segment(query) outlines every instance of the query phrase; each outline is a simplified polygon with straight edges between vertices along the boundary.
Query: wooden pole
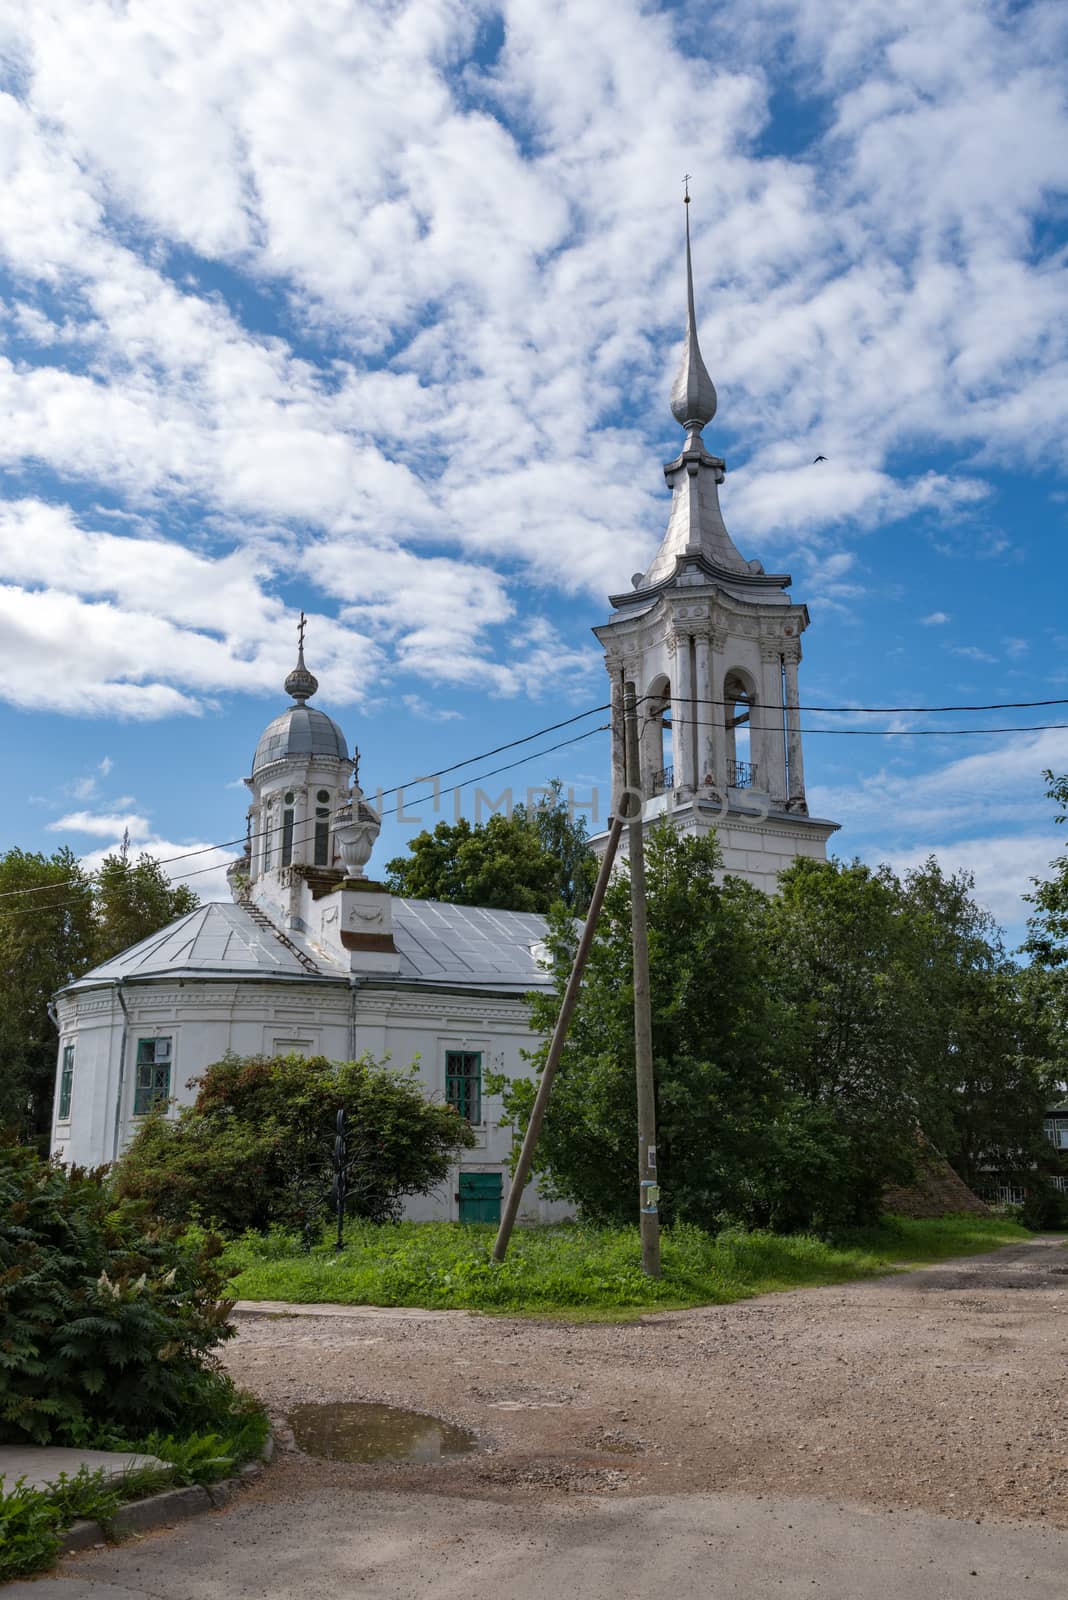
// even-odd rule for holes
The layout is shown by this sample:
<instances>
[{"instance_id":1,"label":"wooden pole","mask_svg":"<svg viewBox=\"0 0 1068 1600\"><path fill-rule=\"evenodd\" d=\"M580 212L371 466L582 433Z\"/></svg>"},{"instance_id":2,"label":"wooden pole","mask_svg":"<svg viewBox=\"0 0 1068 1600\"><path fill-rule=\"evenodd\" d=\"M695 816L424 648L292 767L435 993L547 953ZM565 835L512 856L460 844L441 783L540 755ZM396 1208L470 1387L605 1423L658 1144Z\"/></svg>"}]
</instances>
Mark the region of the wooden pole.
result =
<instances>
[{"instance_id":1,"label":"wooden pole","mask_svg":"<svg viewBox=\"0 0 1068 1600\"><path fill-rule=\"evenodd\" d=\"M492 1259L500 1263L504 1260L524 1188L529 1178L533 1158L570 1023L578 999L583 974L596 929L623 827L622 815L611 820L607 843L581 937L552 1037L535 1099L492 1252Z\"/></svg>"},{"instance_id":2,"label":"wooden pole","mask_svg":"<svg viewBox=\"0 0 1068 1600\"><path fill-rule=\"evenodd\" d=\"M654 1278L661 1277L657 1168L656 1131L644 846L644 809L641 795L638 728L634 686L627 684L624 697L628 794L628 841L631 894L635 1064L637 1096L639 1213L643 1272Z\"/></svg>"}]
</instances>

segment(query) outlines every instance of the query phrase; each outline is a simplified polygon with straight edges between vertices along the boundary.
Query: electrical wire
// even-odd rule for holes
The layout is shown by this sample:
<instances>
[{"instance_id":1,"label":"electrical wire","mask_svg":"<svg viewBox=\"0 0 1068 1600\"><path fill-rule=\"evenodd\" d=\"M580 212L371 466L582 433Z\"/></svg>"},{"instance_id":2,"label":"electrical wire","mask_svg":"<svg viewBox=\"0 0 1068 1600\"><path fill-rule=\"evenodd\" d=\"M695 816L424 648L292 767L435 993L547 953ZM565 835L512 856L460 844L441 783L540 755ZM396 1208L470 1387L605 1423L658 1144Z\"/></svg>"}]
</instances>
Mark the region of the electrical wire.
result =
<instances>
[{"instance_id":1,"label":"electrical wire","mask_svg":"<svg viewBox=\"0 0 1068 1600\"><path fill-rule=\"evenodd\" d=\"M512 748L516 748L535 739L611 708L608 702L540 729L530 734L482 752L431 773L420 774L402 784L383 790L376 790L376 799L398 793L414 784L431 780ZM199 847L165 858L156 858L158 866L166 866L217 850L224 849L264 837L267 830L263 829L255 833L246 833L227 840ZM32 894L46 892L50 888L69 887L79 880L71 879L52 885L30 886L25 888L0 892L0 900ZM522 759L532 760L564 745L549 747L548 751L536 752ZM472 783L495 773L486 773L463 781ZM589 732L603 731L600 727ZM214 865L204 870L215 870ZM522 765L522 761L510 765ZM494 771L507 770L500 767Z\"/></svg>"},{"instance_id":2,"label":"electrical wire","mask_svg":"<svg viewBox=\"0 0 1068 1600\"><path fill-rule=\"evenodd\" d=\"M798 731L804 735L866 736L871 737L942 737L1066 730L1068 723L1006 727L908 730L886 729L805 728ZM1036 708L1068 704L1068 697L1043 700L968 705L875 707L798 705L798 711L873 715L899 713L941 714L953 711L977 711ZM441 777L511 748L516 748L537 738L611 708L605 703L427 774L421 774L403 784L376 791L376 799L399 793L411 785ZM155 860L162 867L263 838L268 830L264 829ZM475 783L606 730L609 725L598 725L579 736L464 780L465 784ZM56 884L27 886L21 889L0 891L0 900L39 894L78 884L74 878ZM217 870L218 862L207 867L176 875L167 874L173 883ZM690 701L694 704L724 707L745 702L700 698ZM710 727L721 724L697 720L690 725ZM660 697L644 695L638 704ZM423 796L411 804L420 804L431 796ZM381 815L396 815L397 806ZM74 906L78 900L61 903Z\"/></svg>"},{"instance_id":3,"label":"electrical wire","mask_svg":"<svg viewBox=\"0 0 1068 1600\"><path fill-rule=\"evenodd\" d=\"M527 760L532 760L583 741L594 734L609 731L610 724L602 724L583 733L515 761L479 774L467 780L468 783L477 783L489 777L525 764ZM43 905L36 903L22 907L13 907L16 911L22 909L36 913L85 904L85 896L79 899ZM188 879L218 870L221 863L213 863L206 867L199 868L187 873L172 875L168 875L172 884L183 883ZM298 838L294 833L293 843L304 843L314 837L314 825L312 831ZM414 804L422 804L427 799L436 798L434 791L408 803ZM50 889L64 887L64 884L38 886L36 892L44 893ZM381 812L382 816L395 815L399 806ZM211 846L206 848L212 849L221 847ZM66 880L68 884L77 880ZM233 842L244 842L244 835L242 840ZM26 893L35 892L27 889Z\"/></svg>"}]
</instances>

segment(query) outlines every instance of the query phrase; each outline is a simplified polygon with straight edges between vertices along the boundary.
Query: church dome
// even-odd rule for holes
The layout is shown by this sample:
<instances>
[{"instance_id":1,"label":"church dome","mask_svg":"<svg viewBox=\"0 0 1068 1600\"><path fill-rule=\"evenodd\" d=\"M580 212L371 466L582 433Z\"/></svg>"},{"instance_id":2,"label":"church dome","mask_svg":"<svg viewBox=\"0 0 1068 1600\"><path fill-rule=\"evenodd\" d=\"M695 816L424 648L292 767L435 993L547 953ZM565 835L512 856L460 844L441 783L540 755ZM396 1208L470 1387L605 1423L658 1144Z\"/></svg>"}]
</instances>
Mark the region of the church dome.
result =
<instances>
[{"instance_id":1,"label":"church dome","mask_svg":"<svg viewBox=\"0 0 1068 1600\"><path fill-rule=\"evenodd\" d=\"M253 761L252 778L271 764L288 760L308 760L316 757L344 762L349 760L345 736L340 727L327 714L316 708L298 704L290 707L270 722L260 737Z\"/></svg>"}]
</instances>

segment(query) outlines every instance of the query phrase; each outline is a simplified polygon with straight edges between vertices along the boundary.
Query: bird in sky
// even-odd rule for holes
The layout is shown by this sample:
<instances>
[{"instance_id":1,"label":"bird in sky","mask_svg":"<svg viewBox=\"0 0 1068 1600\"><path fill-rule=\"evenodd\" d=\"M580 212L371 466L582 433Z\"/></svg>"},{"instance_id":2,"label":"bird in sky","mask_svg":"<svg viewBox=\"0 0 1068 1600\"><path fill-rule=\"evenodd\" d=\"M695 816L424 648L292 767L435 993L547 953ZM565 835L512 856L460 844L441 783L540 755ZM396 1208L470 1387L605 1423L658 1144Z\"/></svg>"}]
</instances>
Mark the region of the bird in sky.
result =
<instances>
[{"instance_id":1,"label":"bird in sky","mask_svg":"<svg viewBox=\"0 0 1068 1600\"><path fill-rule=\"evenodd\" d=\"M814 460L812 464L816 464L827 461L827 459L825 455L819 454Z\"/></svg>"}]
</instances>

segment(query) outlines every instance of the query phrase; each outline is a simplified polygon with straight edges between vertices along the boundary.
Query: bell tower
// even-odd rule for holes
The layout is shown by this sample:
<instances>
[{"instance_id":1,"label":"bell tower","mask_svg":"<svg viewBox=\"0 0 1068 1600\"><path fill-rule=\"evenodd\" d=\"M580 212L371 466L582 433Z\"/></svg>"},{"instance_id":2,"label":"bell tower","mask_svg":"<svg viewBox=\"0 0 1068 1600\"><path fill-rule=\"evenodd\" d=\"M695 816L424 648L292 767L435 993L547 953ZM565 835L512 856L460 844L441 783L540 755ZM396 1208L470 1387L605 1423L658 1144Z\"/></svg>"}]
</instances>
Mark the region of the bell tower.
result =
<instances>
[{"instance_id":1,"label":"bell tower","mask_svg":"<svg viewBox=\"0 0 1068 1600\"><path fill-rule=\"evenodd\" d=\"M603 645L612 698L613 789L618 795L625 783L623 700L625 686L633 685L638 702L641 793L647 827L666 817L682 829L703 832L716 828L726 870L774 893L778 873L799 855L825 860L827 840L838 824L809 816L805 788L798 679L802 634L810 622L806 607L791 600L789 575L766 573L760 560L746 560L734 545L720 510L719 487L725 477L725 462L708 450L702 433L717 413L717 394L700 352L696 324L687 190L686 205L687 320L683 360L671 393L671 409L685 436L680 453L663 468L673 496L665 535L648 571L634 575L630 592L610 596L610 621L592 630Z\"/></svg>"}]
</instances>

